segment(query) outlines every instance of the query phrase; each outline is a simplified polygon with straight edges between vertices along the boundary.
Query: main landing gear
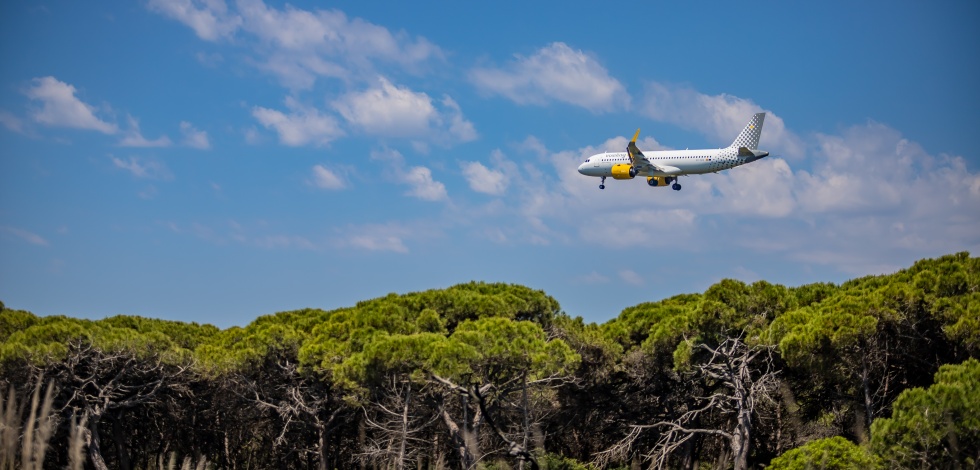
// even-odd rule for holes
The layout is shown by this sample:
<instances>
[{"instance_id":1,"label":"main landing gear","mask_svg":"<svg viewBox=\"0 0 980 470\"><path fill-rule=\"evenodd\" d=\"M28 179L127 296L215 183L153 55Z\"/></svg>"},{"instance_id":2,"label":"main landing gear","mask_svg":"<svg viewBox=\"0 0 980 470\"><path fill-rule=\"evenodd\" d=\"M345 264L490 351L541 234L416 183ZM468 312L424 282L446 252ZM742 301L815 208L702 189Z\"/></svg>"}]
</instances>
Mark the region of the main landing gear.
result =
<instances>
[{"instance_id":1,"label":"main landing gear","mask_svg":"<svg viewBox=\"0 0 980 470\"><path fill-rule=\"evenodd\" d=\"M676 191L680 191L682 187L680 184L675 182L672 186L672 189Z\"/></svg>"},{"instance_id":2,"label":"main landing gear","mask_svg":"<svg viewBox=\"0 0 980 470\"><path fill-rule=\"evenodd\" d=\"M602 175L601 180L599 187L600 190L604 189L604 184L606 177Z\"/></svg>"}]
</instances>

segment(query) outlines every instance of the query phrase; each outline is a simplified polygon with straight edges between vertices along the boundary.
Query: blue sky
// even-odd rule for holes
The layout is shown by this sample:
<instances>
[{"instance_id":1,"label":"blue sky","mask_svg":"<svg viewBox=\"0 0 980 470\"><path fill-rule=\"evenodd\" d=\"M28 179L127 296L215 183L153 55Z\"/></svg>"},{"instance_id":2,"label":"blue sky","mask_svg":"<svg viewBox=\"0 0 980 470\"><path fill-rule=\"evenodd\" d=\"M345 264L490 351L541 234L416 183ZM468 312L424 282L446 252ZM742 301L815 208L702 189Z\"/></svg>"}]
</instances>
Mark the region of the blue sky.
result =
<instances>
[{"instance_id":1,"label":"blue sky","mask_svg":"<svg viewBox=\"0 0 980 470\"><path fill-rule=\"evenodd\" d=\"M0 12L0 300L12 308L93 318L129 314L240 326L259 315L303 307L336 308L378 296L447 286L472 280L513 282L544 290L558 299L567 313L601 323L628 306L706 288L724 277L797 285L894 271L920 258L960 251L980 252L980 163L975 134L980 125L980 5L975 2L699 2L695 4L562 2L296 2L287 4L248 0L153 0L146 2L3 2ZM773 157L720 174L684 178L682 192L651 188L639 181L614 181L600 193L597 180L576 174L575 167L591 153L621 149L638 126L641 149L726 147L753 113L768 111L761 144Z\"/></svg>"}]
</instances>

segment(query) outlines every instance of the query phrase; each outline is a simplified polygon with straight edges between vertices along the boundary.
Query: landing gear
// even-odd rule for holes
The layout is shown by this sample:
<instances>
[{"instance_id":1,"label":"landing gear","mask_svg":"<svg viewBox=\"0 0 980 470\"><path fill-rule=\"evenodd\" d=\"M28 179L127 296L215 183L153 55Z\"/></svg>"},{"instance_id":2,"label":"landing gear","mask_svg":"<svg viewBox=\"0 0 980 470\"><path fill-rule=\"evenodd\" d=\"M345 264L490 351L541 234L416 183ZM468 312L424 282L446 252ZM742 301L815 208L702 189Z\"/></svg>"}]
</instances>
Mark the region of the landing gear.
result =
<instances>
[{"instance_id":1,"label":"landing gear","mask_svg":"<svg viewBox=\"0 0 980 470\"><path fill-rule=\"evenodd\" d=\"M680 191L682 187L679 183L675 183L672 185L672 189L676 191Z\"/></svg>"},{"instance_id":2,"label":"landing gear","mask_svg":"<svg viewBox=\"0 0 980 470\"><path fill-rule=\"evenodd\" d=\"M599 187L600 191L601 190L605 188L604 184L606 177L602 175L600 184Z\"/></svg>"}]
</instances>

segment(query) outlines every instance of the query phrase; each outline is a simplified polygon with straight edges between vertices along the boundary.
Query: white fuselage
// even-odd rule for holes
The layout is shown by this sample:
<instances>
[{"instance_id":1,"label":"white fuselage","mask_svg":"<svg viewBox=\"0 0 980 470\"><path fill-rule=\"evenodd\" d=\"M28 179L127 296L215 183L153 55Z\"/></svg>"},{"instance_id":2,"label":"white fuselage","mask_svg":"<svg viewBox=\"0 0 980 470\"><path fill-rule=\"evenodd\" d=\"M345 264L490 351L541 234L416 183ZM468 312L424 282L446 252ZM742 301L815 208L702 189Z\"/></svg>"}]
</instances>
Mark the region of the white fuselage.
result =
<instances>
[{"instance_id":1,"label":"white fuselage","mask_svg":"<svg viewBox=\"0 0 980 470\"><path fill-rule=\"evenodd\" d=\"M637 172L637 176L677 176L682 175L711 173L739 166L761 158L754 156L738 156L738 149L729 147L721 149L674 150L646 152L646 157L652 163L664 169L666 171L651 171L641 170ZM578 167L579 173L589 176L600 177L607 177L612 176L612 166L623 164L627 165L631 163L627 152L604 152L590 157Z\"/></svg>"}]
</instances>

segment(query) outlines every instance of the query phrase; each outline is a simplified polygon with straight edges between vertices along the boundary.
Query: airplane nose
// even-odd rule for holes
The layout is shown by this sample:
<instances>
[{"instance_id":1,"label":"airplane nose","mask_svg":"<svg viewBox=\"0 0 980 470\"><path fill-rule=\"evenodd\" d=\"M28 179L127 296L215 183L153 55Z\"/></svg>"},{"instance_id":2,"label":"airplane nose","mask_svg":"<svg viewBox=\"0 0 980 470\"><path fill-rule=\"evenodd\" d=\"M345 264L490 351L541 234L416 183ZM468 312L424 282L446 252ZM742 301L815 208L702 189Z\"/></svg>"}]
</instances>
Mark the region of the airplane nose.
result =
<instances>
[{"instance_id":1,"label":"airplane nose","mask_svg":"<svg viewBox=\"0 0 980 470\"><path fill-rule=\"evenodd\" d=\"M581 174L585 174L584 172L585 166L588 164L586 163L581 163L578 168L578 172Z\"/></svg>"}]
</instances>

